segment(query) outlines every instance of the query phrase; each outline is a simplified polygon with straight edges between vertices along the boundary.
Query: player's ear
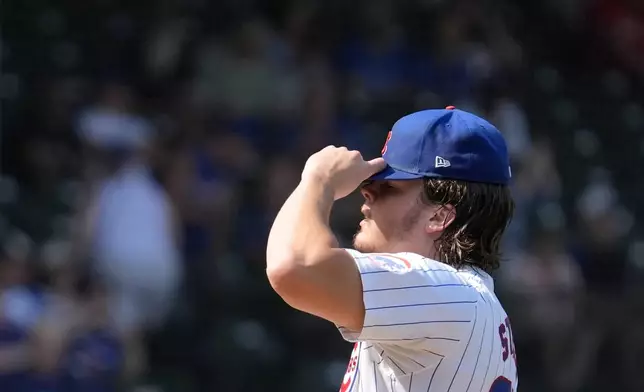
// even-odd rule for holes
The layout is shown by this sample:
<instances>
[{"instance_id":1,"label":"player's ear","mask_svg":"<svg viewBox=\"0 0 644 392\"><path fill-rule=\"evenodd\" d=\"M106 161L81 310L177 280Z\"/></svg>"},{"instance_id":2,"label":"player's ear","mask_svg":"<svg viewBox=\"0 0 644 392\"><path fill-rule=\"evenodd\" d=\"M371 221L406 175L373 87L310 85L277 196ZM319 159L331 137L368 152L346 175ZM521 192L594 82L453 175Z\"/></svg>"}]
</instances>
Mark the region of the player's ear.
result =
<instances>
[{"instance_id":1,"label":"player's ear","mask_svg":"<svg viewBox=\"0 0 644 392\"><path fill-rule=\"evenodd\" d=\"M455 219L455 208L450 204L446 204L444 205L439 205L435 207L433 212L426 224L425 227L426 232L429 234L439 233L446 229Z\"/></svg>"}]
</instances>

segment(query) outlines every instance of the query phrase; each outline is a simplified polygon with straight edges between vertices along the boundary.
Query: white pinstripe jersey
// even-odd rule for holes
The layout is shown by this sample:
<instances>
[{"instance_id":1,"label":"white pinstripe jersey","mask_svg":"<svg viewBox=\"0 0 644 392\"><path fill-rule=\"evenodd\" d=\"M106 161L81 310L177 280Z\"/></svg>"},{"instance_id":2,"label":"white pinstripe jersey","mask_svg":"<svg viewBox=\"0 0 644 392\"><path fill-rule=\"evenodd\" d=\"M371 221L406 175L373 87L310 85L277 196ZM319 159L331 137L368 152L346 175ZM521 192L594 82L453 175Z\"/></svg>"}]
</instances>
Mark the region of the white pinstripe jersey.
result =
<instances>
[{"instance_id":1,"label":"white pinstripe jersey","mask_svg":"<svg viewBox=\"0 0 644 392\"><path fill-rule=\"evenodd\" d=\"M381 254L365 254L349 249L360 271L363 287L363 298L366 310L363 330L358 334L339 327L344 339L355 343L347 370L340 388L340 392L505 392L516 391L518 384L515 352L510 321L494 293L492 278L483 271L470 267L459 270L445 264L411 253Z\"/></svg>"}]
</instances>

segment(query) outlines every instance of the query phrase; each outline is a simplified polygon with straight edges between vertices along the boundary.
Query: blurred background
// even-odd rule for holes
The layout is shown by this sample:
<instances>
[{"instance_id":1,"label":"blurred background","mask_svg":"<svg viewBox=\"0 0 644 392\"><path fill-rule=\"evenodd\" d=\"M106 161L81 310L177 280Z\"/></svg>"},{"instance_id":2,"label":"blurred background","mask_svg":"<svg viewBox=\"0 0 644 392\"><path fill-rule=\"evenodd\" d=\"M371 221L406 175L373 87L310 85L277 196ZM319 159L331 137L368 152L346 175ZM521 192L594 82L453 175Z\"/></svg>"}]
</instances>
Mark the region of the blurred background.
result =
<instances>
[{"instance_id":1,"label":"blurred background","mask_svg":"<svg viewBox=\"0 0 644 392\"><path fill-rule=\"evenodd\" d=\"M644 391L644 214L642 170L644 166L644 3L637 0L351 0L155 0L3 0L0 10L0 99L2 103L0 205L0 391L69 392L338 391L351 348L330 324L290 309L271 290L265 277L265 242L273 216L298 181L304 159L327 144L345 145L376 157L394 120L412 111L454 105L489 118L504 133L511 152L517 213L505 240L505 261L496 275L497 289L514 324L521 391ZM335 206L332 221L342 243L348 246L359 221L359 198L351 197Z\"/></svg>"}]
</instances>

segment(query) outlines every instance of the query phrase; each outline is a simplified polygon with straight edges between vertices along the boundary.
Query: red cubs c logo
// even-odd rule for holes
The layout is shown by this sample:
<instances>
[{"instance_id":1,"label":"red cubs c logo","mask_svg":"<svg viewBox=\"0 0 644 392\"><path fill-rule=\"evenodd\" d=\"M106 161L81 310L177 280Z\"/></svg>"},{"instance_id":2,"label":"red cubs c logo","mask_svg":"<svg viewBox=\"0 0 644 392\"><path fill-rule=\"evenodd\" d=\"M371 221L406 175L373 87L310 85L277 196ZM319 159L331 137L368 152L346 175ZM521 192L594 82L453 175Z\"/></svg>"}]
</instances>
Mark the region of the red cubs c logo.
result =
<instances>
[{"instance_id":1,"label":"red cubs c logo","mask_svg":"<svg viewBox=\"0 0 644 392\"><path fill-rule=\"evenodd\" d=\"M392 131L389 131L384 145L381 151L381 154L384 155L386 153L387 149L387 145L390 140L392 136Z\"/></svg>"}]
</instances>

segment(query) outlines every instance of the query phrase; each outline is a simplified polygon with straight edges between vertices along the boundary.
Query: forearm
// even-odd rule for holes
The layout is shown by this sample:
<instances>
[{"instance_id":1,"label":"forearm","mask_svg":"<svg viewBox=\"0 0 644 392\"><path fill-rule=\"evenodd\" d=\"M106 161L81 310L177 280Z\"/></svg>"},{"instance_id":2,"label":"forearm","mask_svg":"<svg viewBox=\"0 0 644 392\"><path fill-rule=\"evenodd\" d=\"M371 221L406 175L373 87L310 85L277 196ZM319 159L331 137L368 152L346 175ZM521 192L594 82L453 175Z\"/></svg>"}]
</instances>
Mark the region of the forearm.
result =
<instances>
[{"instance_id":1,"label":"forearm","mask_svg":"<svg viewBox=\"0 0 644 392\"><path fill-rule=\"evenodd\" d=\"M274 222L269 235L267 247L267 271L272 271L306 266L315 263L316 255L322 253L326 250L338 247L338 243L329 226L329 218L333 202L333 194L322 182L306 181L301 182L282 207Z\"/></svg>"}]
</instances>

